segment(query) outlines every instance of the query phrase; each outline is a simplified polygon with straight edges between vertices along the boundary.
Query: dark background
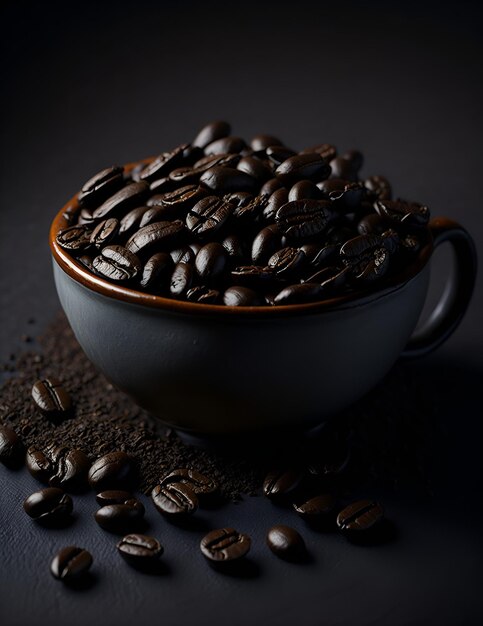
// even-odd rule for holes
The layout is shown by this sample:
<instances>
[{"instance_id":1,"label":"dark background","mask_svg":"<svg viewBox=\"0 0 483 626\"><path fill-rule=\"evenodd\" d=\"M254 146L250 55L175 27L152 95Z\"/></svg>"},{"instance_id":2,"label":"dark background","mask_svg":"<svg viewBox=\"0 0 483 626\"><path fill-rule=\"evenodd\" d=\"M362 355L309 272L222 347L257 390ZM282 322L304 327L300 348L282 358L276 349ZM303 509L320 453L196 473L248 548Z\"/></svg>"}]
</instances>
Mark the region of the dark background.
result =
<instances>
[{"instance_id":1,"label":"dark background","mask_svg":"<svg viewBox=\"0 0 483 626\"><path fill-rule=\"evenodd\" d=\"M21 336L40 332L59 307L53 284L47 241L48 226L57 209L99 168L148 156L189 140L205 122L220 118L231 121L237 136L269 131L297 148L327 140L342 149L361 148L366 156L365 174L387 174L397 194L429 204L433 215L447 215L464 223L481 251L483 232L481 199L482 87L482 24L476 3L368 2L221 3L217 2L97 2L3 2L0 19L2 54L0 232L0 339L2 360L24 348ZM230 578L209 570L195 549L200 536L175 529L154 518L152 532L164 542L171 574L158 578L139 575L124 566L112 549L112 540L89 522L96 505L88 496L76 499L79 516L74 526L57 534L34 528L18 504L35 486L25 472L13 474L0 468L0 618L5 626L30 622L129 624L155 621L169 625L202 624L477 624L482 616L481 486L481 409L483 288L479 280L472 305L457 333L434 355L402 367L414 377L425 381L434 410L429 419L434 432L428 449L433 469L430 493L414 486L385 490L368 486L370 495L381 495L400 532L398 541L369 550L348 545L338 537L317 535L258 497L206 515L208 525L233 525L253 535L254 577ZM50 578L46 565L59 543L83 544L96 555L96 584L87 593L65 589ZM296 566L277 561L263 546L264 533L271 524L284 520L302 529L315 559L310 565ZM447 271L449 254L437 253L433 300Z\"/></svg>"}]
</instances>

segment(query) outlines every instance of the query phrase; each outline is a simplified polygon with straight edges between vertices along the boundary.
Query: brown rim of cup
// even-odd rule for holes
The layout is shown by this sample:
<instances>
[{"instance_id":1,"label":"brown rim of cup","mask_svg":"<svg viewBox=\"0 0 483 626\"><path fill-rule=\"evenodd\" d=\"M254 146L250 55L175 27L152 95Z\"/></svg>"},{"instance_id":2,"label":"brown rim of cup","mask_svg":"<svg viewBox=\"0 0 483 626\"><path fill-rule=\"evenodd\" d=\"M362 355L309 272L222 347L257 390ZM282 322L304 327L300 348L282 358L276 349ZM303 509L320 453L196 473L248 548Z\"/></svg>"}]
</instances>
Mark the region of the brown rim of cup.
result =
<instances>
[{"instance_id":1,"label":"brown rim of cup","mask_svg":"<svg viewBox=\"0 0 483 626\"><path fill-rule=\"evenodd\" d=\"M332 298L308 303L271 306L249 306L243 307L206 304L177 300L147 293L112 283L94 275L59 246L56 241L57 232L69 226L64 214L75 214L79 209L77 193L60 210L52 221L49 236L49 243L54 260L68 276L85 287L107 297L130 303L188 315L233 316L243 318L261 317L266 318L319 313L339 308L349 308L362 305L385 296L402 288L424 268L433 253L433 242L430 229L428 227L428 238L414 262L399 273L384 280L370 289L360 290ZM129 172L138 164L151 162L154 157L124 165L125 172Z\"/></svg>"}]
</instances>

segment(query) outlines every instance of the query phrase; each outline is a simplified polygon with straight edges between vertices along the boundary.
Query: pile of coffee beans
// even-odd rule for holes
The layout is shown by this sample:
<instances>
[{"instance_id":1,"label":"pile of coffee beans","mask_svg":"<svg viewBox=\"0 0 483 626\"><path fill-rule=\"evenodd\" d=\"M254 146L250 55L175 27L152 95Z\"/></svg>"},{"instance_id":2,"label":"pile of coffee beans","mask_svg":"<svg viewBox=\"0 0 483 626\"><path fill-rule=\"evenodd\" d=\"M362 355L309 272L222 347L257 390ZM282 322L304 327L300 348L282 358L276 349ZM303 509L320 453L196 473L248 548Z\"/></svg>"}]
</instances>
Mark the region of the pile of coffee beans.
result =
<instances>
[{"instance_id":1,"label":"pile of coffee beans","mask_svg":"<svg viewBox=\"0 0 483 626\"><path fill-rule=\"evenodd\" d=\"M115 283L152 294L192 302L230 306L286 305L313 301L380 288L413 262L427 237L428 208L416 202L392 198L391 184L381 175L360 177L364 156L356 149L339 155L334 145L320 144L296 152L271 135L257 135L249 142L232 135L229 123L218 121L205 126L191 143L185 143L129 170L116 166L108 167L86 181L78 195L78 206L64 214L70 225L57 234L57 243L94 274ZM49 410L62 409L62 400L42 390Z\"/></svg>"}]
</instances>

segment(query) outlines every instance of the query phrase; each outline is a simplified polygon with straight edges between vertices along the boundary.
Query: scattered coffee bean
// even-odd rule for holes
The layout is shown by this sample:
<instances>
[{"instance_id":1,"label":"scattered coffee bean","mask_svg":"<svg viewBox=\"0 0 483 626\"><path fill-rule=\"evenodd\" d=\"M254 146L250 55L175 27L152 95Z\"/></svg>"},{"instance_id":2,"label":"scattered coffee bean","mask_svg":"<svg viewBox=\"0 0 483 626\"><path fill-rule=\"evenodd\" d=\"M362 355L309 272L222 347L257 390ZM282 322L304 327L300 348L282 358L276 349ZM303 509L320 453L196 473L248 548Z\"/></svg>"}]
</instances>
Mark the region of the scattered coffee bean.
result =
<instances>
[{"instance_id":1,"label":"scattered coffee bean","mask_svg":"<svg viewBox=\"0 0 483 626\"><path fill-rule=\"evenodd\" d=\"M95 461L92 465L89 471L88 476L89 483L92 488L99 492L104 490L121 488L132 481L134 472L133 459L123 451L109 453Z\"/></svg>"},{"instance_id":2,"label":"scattered coffee bean","mask_svg":"<svg viewBox=\"0 0 483 626\"><path fill-rule=\"evenodd\" d=\"M55 472L55 468L53 463L49 457L44 452L31 447L27 450L26 457L26 465L28 470L32 476L41 482L47 483Z\"/></svg>"},{"instance_id":3,"label":"scattered coffee bean","mask_svg":"<svg viewBox=\"0 0 483 626\"><path fill-rule=\"evenodd\" d=\"M235 561L245 556L249 551L251 544L251 540L248 535L240 533L232 528L221 528L223 529L214 530L210 532L201 540L200 547L202 553L208 560L219 563Z\"/></svg>"},{"instance_id":4,"label":"scattered coffee bean","mask_svg":"<svg viewBox=\"0 0 483 626\"><path fill-rule=\"evenodd\" d=\"M73 502L70 496L64 493L61 489L55 488L46 488L32 494L25 499L23 506L25 512L32 518L38 521L47 522L55 522L63 520L71 514L73 510Z\"/></svg>"},{"instance_id":5,"label":"scattered coffee bean","mask_svg":"<svg viewBox=\"0 0 483 626\"><path fill-rule=\"evenodd\" d=\"M300 484L303 477L303 473L297 469L290 469L280 470L276 469L268 473L263 483L263 489L264 495L271 499L282 499L294 492Z\"/></svg>"},{"instance_id":6,"label":"scattered coffee bean","mask_svg":"<svg viewBox=\"0 0 483 626\"><path fill-rule=\"evenodd\" d=\"M166 485L174 482L188 485L196 495L200 496L211 495L217 492L219 487L218 483L214 480L205 475L200 472L194 470L182 468L172 471L162 479L161 484Z\"/></svg>"},{"instance_id":7,"label":"scattered coffee bean","mask_svg":"<svg viewBox=\"0 0 483 626\"><path fill-rule=\"evenodd\" d=\"M135 499L125 501L123 504L110 504L102 506L95 514L95 519L99 526L105 530L115 533L124 533L137 528L144 517L145 509L142 503Z\"/></svg>"},{"instance_id":8,"label":"scattered coffee bean","mask_svg":"<svg viewBox=\"0 0 483 626\"><path fill-rule=\"evenodd\" d=\"M381 523L384 517L384 512L382 507L378 502L367 500L360 500L344 508L337 516L337 525L340 530L350 538L358 538L359 535L363 536L370 531L373 532Z\"/></svg>"},{"instance_id":9,"label":"scattered coffee bean","mask_svg":"<svg viewBox=\"0 0 483 626\"><path fill-rule=\"evenodd\" d=\"M127 491L121 490L106 490L101 492L96 495L96 502L102 506L114 504L125 504L127 501L135 499L132 493Z\"/></svg>"},{"instance_id":10,"label":"scattered coffee bean","mask_svg":"<svg viewBox=\"0 0 483 626\"><path fill-rule=\"evenodd\" d=\"M7 466L14 466L18 464L23 455L24 449L21 439L13 429L6 425L0 425L0 462Z\"/></svg>"},{"instance_id":11,"label":"scattered coffee bean","mask_svg":"<svg viewBox=\"0 0 483 626\"><path fill-rule=\"evenodd\" d=\"M61 488L67 491L75 491L83 488L87 486L87 475L91 464L85 453L79 450L62 447L53 450L52 455L55 469L55 473L49 478L49 484L53 487Z\"/></svg>"},{"instance_id":12,"label":"scattered coffee bean","mask_svg":"<svg viewBox=\"0 0 483 626\"><path fill-rule=\"evenodd\" d=\"M60 382L57 379L51 378L37 381L32 388L32 397L38 409L47 416L56 418L66 416L70 411L72 404L70 396Z\"/></svg>"},{"instance_id":13,"label":"scattered coffee bean","mask_svg":"<svg viewBox=\"0 0 483 626\"><path fill-rule=\"evenodd\" d=\"M130 534L123 537L117 544L117 549L120 555L131 565L137 568L147 568L157 563L164 550L161 544L153 537L140 534Z\"/></svg>"},{"instance_id":14,"label":"scattered coffee bean","mask_svg":"<svg viewBox=\"0 0 483 626\"><path fill-rule=\"evenodd\" d=\"M293 507L296 513L297 513L305 520L311 524L321 526L335 521L335 511L336 503L334 497L329 494L323 494L311 498L299 504L294 504Z\"/></svg>"},{"instance_id":15,"label":"scattered coffee bean","mask_svg":"<svg viewBox=\"0 0 483 626\"><path fill-rule=\"evenodd\" d=\"M79 579L86 574L93 562L92 556L87 550L73 546L67 546L59 551L51 563L50 570L54 578L68 583Z\"/></svg>"},{"instance_id":16,"label":"scattered coffee bean","mask_svg":"<svg viewBox=\"0 0 483 626\"><path fill-rule=\"evenodd\" d=\"M294 529L288 526L279 524L274 526L269 530L266 538L266 542L271 551L278 557L288 560L296 560L305 554L305 543L301 535Z\"/></svg>"},{"instance_id":17,"label":"scattered coffee bean","mask_svg":"<svg viewBox=\"0 0 483 626\"><path fill-rule=\"evenodd\" d=\"M169 483L157 485L153 490L151 496L156 509L161 513L169 517L176 517L183 516L194 513L198 507L198 497L191 487L187 483L167 482Z\"/></svg>"}]
</instances>

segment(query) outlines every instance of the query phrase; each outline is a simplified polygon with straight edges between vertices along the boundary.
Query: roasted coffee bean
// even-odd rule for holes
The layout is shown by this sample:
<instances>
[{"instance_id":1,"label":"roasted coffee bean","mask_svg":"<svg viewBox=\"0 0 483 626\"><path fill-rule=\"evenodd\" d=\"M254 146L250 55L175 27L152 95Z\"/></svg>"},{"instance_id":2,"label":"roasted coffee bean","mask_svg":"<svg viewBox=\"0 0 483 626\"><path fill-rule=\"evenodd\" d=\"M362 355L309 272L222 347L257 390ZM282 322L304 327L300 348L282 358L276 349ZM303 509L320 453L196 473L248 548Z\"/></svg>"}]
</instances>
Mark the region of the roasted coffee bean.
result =
<instances>
[{"instance_id":1,"label":"roasted coffee bean","mask_svg":"<svg viewBox=\"0 0 483 626\"><path fill-rule=\"evenodd\" d=\"M272 255L281 248L281 236L277 225L272 225L262 229L255 238L252 245L251 256L253 262L257 264L266 264Z\"/></svg>"},{"instance_id":2,"label":"roasted coffee bean","mask_svg":"<svg viewBox=\"0 0 483 626\"><path fill-rule=\"evenodd\" d=\"M279 250L272 255L268 262L268 266L272 269L277 277L285 278L297 272L303 265L306 259L305 254L301 249L290 247L286 247L280 250Z\"/></svg>"},{"instance_id":3,"label":"roasted coffee bean","mask_svg":"<svg viewBox=\"0 0 483 626\"><path fill-rule=\"evenodd\" d=\"M28 470L32 476L41 482L47 483L55 472L55 468L52 461L44 452L31 447L27 450L26 457L26 465Z\"/></svg>"},{"instance_id":4,"label":"roasted coffee bean","mask_svg":"<svg viewBox=\"0 0 483 626\"><path fill-rule=\"evenodd\" d=\"M58 487L68 491L80 489L87 485L87 475L91 464L85 453L80 450L64 448L57 448L52 453L52 457L54 461L55 473L50 477L49 484L53 487Z\"/></svg>"},{"instance_id":5,"label":"roasted coffee bean","mask_svg":"<svg viewBox=\"0 0 483 626\"><path fill-rule=\"evenodd\" d=\"M183 263L178 263L174 268L170 279L169 292L175 298L183 298L191 288L194 280L194 269L191 264Z\"/></svg>"},{"instance_id":6,"label":"roasted coffee bean","mask_svg":"<svg viewBox=\"0 0 483 626\"><path fill-rule=\"evenodd\" d=\"M237 192L235 193L231 193L223 195L223 200L232 204L236 208L243 207L249 204L254 198L253 194L245 192Z\"/></svg>"},{"instance_id":7,"label":"roasted coffee bean","mask_svg":"<svg viewBox=\"0 0 483 626\"><path fill-rule=\"evenodd\" d=\"M151 206L143 215L140 221L139 226L140 229L152 223L161 222L170 218L171 209L166 207L162 205Z\"/></svg>"},{"instance_id":8,"label":"roasted coffee bean","mask_svg":"<svg viewBox=\"0 0 483 626\"><path fill-rule=\"evenodd\" d=\"M320 199L322 194L317 186L312 181L306 180L301 180L292 186L289 192L288 201L294 201L306 199Z\"/></svg>"},{"instance_id":9,"label":"roasted coffee bean","mask_svg":"<svg viewBox=\"0 0 483 626\"><path fill-rule=\"evenodd\" d=\"M134 231L138 229L142 218L144 214L149 208L149 206L142 206L134 208L130 211L120 219L119 232L120 235L131 235Z\"/></svg>"},{"instance_id":10,"label":"roasted coffee bean","mask_svg":"<svg viewBox=\"0 0 483 626\"><path fill-rule=\"evenodd\" d=\"M193 167L180 167L182 168L177 168L170 172L169 177L174 186L181 185L198 184L201 174L206 170L202 169L196 169Z\"/></svg>"},{"instance_id":11,"label":"roasted coffee bean","mask_svg":"<svg viewBox=\"0 0 483 626\"><path fill-rule=\"evenodd\" d=\"M169 253L172 260L174 264L181 263L179 262L186 263L190 263L194 262L195 256L196 256L190 246L182 246L184 247L174 249Z\"/></svg>"},{"instance_id":12,"label":"roasted coffee bean","mask_svg":"<svg viewBox=\"0 0 483 626\"><path fill-rule=\"evenodd\" d=\"M101 492L96 495L96 500L99 505L104 506L114 504L124 504L128 501L135 499L132 493L127 491L121 490L106 490Z\"/></svg>"},{"instance_id":13,"label":"roasted coffee bean","mask_svg":"<svg viewBox=\"0 0 483 626\"><path fill-rule=\"evenodd\" d=\"M203 156L203 149L197 146L190 144L183 144L183 163L190 165L194 163L198 160Z\"/></svg>"},{"instance_id":14,"label":"roasted coffee bean","mask_svg":"<svg viewBox=\"0 0 483 626\"><path fill-rule=\"evenodd\" d=\"M264 219L268 222L274 222L276 217L277 211L288 202L288 190L284 187L275 191L269 198L265 207L263 211L263 215Z\"/></svg>"},{"instance_id":15,"label":"roasted coffee bean","mask_svg":"<svg viewBox=\"0 0 483 626\"><path fill-rule=\"evenodd\" d=\"M338 259L338 254L341 246L333 244L321 247L316 244L304 244L300 249L305 253L308 264L311 268L315 269L325 265L332 260Z\"/></svg>"},{"instance_id":16,"label":"roasted coffee bean","mask_svg":"<svg viewBox=\"0 0 483 626\"><path fill-rule=\"evenodd\" d=\"M170 175L153 181L149 185L150 193L161 194L171 191L176 187L176 183L171 179Z\"/></svg>"},{"instance_id":17,"label":"roasted coffee bean","mask_svg":"<svg viewBox=\"0 0 483 626\"><path fill-rule=\"evenodd\" d=\"M152 223L142 228L132 235L126 244L126 248L134 254L145 254L154 247L171 244L180 238L184 230L184 225L182 221L178 220L172 221L164 221Z\"/></svg>"},{"instance_id":18,"label":"roasted coffee bean","mask_svg":"<svg viewBox=\"0 0 483 626\"><path fill-rule=\"evenodd\" d=\"M118 220L114 218L110 218L100 222L93 230L89 242L97 248L100 248L109 243L117 234L119 230L120 224Z\"/></svg>"},{"instance_id":19,"label":"roasted coffee bean","mask_svg":"<svg viewBox=\"0 0 483 626\"><path fill-rule=\"evenodd\" d=\"M296 156L298 154L296 152L285 146L279 145L272 145L265 150L267 156L272 163L278 166L279 165L288 159Z\"/></svg>"},{"instance_id":20,"label":"roasted coffee bean","mask_svg":"<svg viewBox=\"0 0 483 626\"><path fill-rule=\"evenodd\" d=\"M36 406L40 411L48 416L57 418L66 416L70 411L72 407L72 402L69 394L57 379L51 378L37 381L32 388L32 397Z\"/></svg>"},{"instance_id":21,"label":"roasted coffee bean","mask_svg":"<svg viewBox=\"0 0 483 626\"><path fill-rule=\"evenodd\" d=\"M215 196L209 196L199 201L189 212L186 218L186 224L189 230L194 234L200 237L205 237L210 236L221 228L232 214L234 209L232 205Z\"/></svg>"},{"instance_id":22,"label":"roasted coffee bean","mask_svg":"<svg viewBox=\"0 0 483 626\"><path fill-rule=\"evenodd\" d=\"M300 304L320 300L324 292L320 284L318 283L311 283L307 282L302 284L296 284L283 288L274 298L274 304L279 305Z\"/></svg>"},{"instance_id":23,"label":"roasted coffee bean","mask_svg":"<svg viewBox=\"0 0 483 626\"><path fill-rule=\"evenodd\" d=\"M195 302L207 304L216 304L220 299L221 295L219 291L215 289L212 289L206 286L196 286L188 290L186 294L186 299L191 302Z\"/></svg>"},{"instance_id":24,"label":"roasted coffee bean","mask_svg":"<svg viewBox=\"0 0 483 626\"><path fill-rule=\"evenodd\" d=\"M212 242L202 247L196 256L195 263L195 267L199 277L204 281L214 282L223 275L227 264L228 254L225 249L220 243Z\"/></svg>"},{"instance_id":25,"label":"roasted coffee bean","mask_svg":"<svg viewBox=\"0 0 483 626\"><path fill-rule=\"evenodd\" d=\"M363 535L369 532L373 533L381 523L384 517L384 512L382 506L377 502L365 499L356 502L343 509L337 516L337 526L347 537L355 539L363 537L357 537Z\"/></svg>"},{"instance_id":26,"label":"roasted coffee bean","mask_svg":"<svg viewBox=\"0 0 483 626\"><path fill-rule=\"evenodd\" d=\"M77 221L77 225L90 224L91 226L94 222L94 221L91 210L86 208L82 208L79 214L78 220Z\"/></svg>"},{"instance_id":27,"label":"roasted coffee bean","mask_svg":"<svg viewBox=\"0 0 483 626\"><path fill-rule=\"evenodd\" d=\"M171 151L163 153L156 158L141 171L139 176L141 180L151 182L154 180L165 177L171 171L180 165L183 160L183 151L186 146L183 145L178 147Z\"/></svg>"},{"instance_id":28,"label":"roasted coffee bean","mask_svg":"<svg viewBox=\"0 0 483 626\"><path fill-rule=\"evenodd\" d=\"M352 212L355 208L359 207L364 196L365 190L362 183L348 181L337 178L332 178L317 184L317 188L321 191L323 197L332 201L338 210L344 209Z\"/></svg>"},{"instance_id":29,"label":"roasted coffee bean","mask_svg":"<svg viewBox=\"0 0 483 626\"><path fill-rule=\"evenodd\" d=\"M203 537L200 544L200 548L203 555L209 560L215 562L231 562L239 559L245 556L250 549L251 543L250 537L232 528L223 528L221 529L213 530Z\"/></svg>"},{"instance_id":30,"label":"roasted coffee bean","mask_svg":"<svg viewBox=\"0 0 483 626\"><path fill-rule=\"evenodd\" d=\"M215 166L235 167L239 161L241 157L239 154L225 153L220 154L214 154L207 156L205 156L197 161L193 167L193 169L197 172L199 176L204 172Z\"/></svg>"},{"instance_id":31,"label":"roasted coffee bean","mask_svg":"<svg viewBox=\"0 0 483 626\"><path fill-rule=\"evenodd\" d=\"M337 155L337 151L334 145L324 143L326 144L318 144L305 149L300 152L303 154L310 153L314 153L318 154L328 162L334 159Z\"/></svg>"},{"instance_id":32,"label":"roasted coffee bean","mask_svg":"<svg viewBox=\"0 0 483 626\"><path fill-rule=\"evenodd\" d=\"M175 216L180 214L184 214L184 212L195 205L200 200L207 195L207 191L198 185L187 185L173 191L161 195L160 200L160 204L165 207L171 209L170 215Z\"/></svg>"},{"instance_id":33,"label":"roasted coffee bean","mask_svg":"<svg viewBox=\"0 0 483 626\"><path fill-rule=\"evenodd\" d=\"M264 495L271 499L279 499L284 498L295 491L302 481L303 473L297 469L276 469L268 473L263 482L263 489Z\"/></svg>"},{"instance_id":34,"label":"roasted coffee bean","mask_svg":"<svg viewBox=\"0 0 483 626\"><path fill-rule=\"evenodd\" d=\"M98 492L103 490L121 488L132 482L134 473L133 459L124 452L119 451L109 453L97 459L92 465L88 474L89 485Z\"/></svg>"},{"instance_id":35,"label":"roasted coffee bean","mask_svg":"<svg viewBox=\"0 0 483 626\"><path fill-rule=\"evenodd\" d=\"M358 168L355 167L356 163L351 160L341 156L338 156L330 161L330 165L332 172L332 177L345 180L354 182L358 180Z\"/></svg>"},{"instance_id":36,"label":"roasted coffee bean","mask_svg":"<svg viewBox=\"0 0 483 626\"><path fill-rule=\"evenodd\" d=\"M191 145L195 147L204 148L215 140L228 136L231 132L231 128L229 124L223 121L215 121L203 127L192 142Z\"/></svg>"},{"instance_id":37,"label":"roasted coffee bean","mask_svg":"<svg viewBox=\"0 0 483 626\"><path fill-rule=\"evenodd\" d=\"M382 237L375 235L366 236L362 235L348 241L341 247L340 254L342 259L350 266L352 274L359 280L364 281L372 281L381 278L386 272L389 266L390 255L384 244Z\"/></svg>"},{"instance_id":38,"label":"roasted coffee bean","mask_svg":"<svg viewBox=\"0 0 483 626\"><path fill-rule=\"evenodd\" d=\"M242 138L233 136L227 136L216 140L207 145L204 150L205 155L209 156L218 154L237 153L241 152L246 146L245 142Z\"/></svg>"},{"instance_id":39,"label":"roasted coffee bean","mask_svg":"<svg viewBox=\"0 0 483 626\"><path fill-rule=\"evenodd\" d=\"M24 452L24 448L21 439L13 429L6 425L0 425L0 462L7 466L16 466L20 461Z\"/></svg>"},{"instance_id":40,"label":"roasted coffee bean","mask_svg":"<svg viewBox=\"0 0 483 626\"><path fill-rule=\"evenodd\" d=\"M353 149L343 154L342 157L351 162L353 168L357 171L361 169L364 163L364 157L361 151Z\"/></svg>"},{"instance_id":41,"label":"roasted coffee bean","mask_svg":"<svg viewBox=\"0 0 483 626\"><path fill-rule=\"evenodd\" d=\"M309 283L319 283L324 291L332 291L341 287L346 283L350 272L350 266L342 267L337 267L331 266L320 269L314 274L307 278L304 282Z\"/></svg>"},{"instance_id":42,"label":"roasted coffee bean","mask_svg":"<svg viewBox=\"0 0 483 626\"><path fill-rule=\"evenodd\" d=\"M120 245L111 245L103 248L101 254L93 259L93 263L94 267L99 274L108 278L114 281L127 281L132 279L137 276L141 269L141 263L138 257L130 250Z\"/></svg>"},{"instance_id":43,"label":"roasted coffee bean","mask_svg":"<svg viewBox=\"0 0 483 626\"><path fill-rule=\"evenodd\" d=\"M272 268L253 265L249 266L240 266L231 271L231 276L234 283L238 285L239 284L245 286L253 287L255 289L258 287L263 287L275 277Z\"/></svg>"},{"instance_id":44,"label":"roasted coffee bean","mask_svg":"<svg viewBox=\"0 0 483 626\"><path fill-rule=\"evenodd\" d=\"M248 202L236 208L233 215L240 226L254 224L260 219L267 204L268 200L265 196L260 195L255 197Z\"/></svg>"},{"instance_id":45,"label":"roasted coffee bean","mask_svg":"<svg viewBox=\"0 0 483 626\"><path fill-rule=\"evenodd\" d=\"M77 258L79 262L80 263L87 269L94 274L98 274L93 264L93 257L89 255L85 254Z\"/></svg>"},{"instance_id":46,"label":"roasted coffee bean","mask_svg":"<svg viewBox=\"0 0 483 626\"><path fill-rule=\"evenodd\" d=\"M71 497L58 488L46 488L32 494L24 500L23 507L26 513L32 518L38 521L47 522L55 522L63 520L73 512L73 503Z\"/></svg>"},{"instance_id":47,"label":"roasted coffee bean","mask_svg":"<svg viewBox=\"0 0 483 626\"><path fill-rule=\"evenodd\" d=\"M102 170L87 181L83 186L78 196L79 203L83 206L92 208L98 206L121 188L124 184L123 173L123 167L113 166Z\"/></svg>"},{"instance_id":48,"label":"roasted coffee bean","mask_svg":"<svg viewBox=\"0 0 483 626\"><path fill-rule=\"evenodd\" d=\"M117 544L117 549L120 555L131 565L137 568L148 568L157 563L164 550L160 543L153 537L140 534L130 534L123 537Z\"/></svg>"},{"instance_id":49,"label":"roasted coffee bean","mask_svg":"<svg viewBox=\"0 0 483 626\"><path fill-rule=\"evenodd\" d=\"M248 174L257 180L261 183L263 183L273 177L272 171L268 165L261 160L254 157L247 157L242 158L237 165L237 169Z\"/></svg>"},{"instance_id":50,"label":"roasted coffee bean","mask_svg":"<svg viewBox=\"0 0 483 626\"><path fill-rule=\"evenodd\" d=\"M278 209L275 218L281 232L287 236L291 240L299 240L308 239L322 233L326 230L333 215L331 209L330 202L323 200L301 200L288 203Z\"/></svg>"},{"instance_id":51,"label":"roasted coffee bean","mask_svg":"<svg viewBox=\"0 0 483 626\"><path fill-rule=\"evenodd\" d=\"M149 185L145 182L134 182L124 187L110 197L93 212L93 216L96 220L114 216L122 212L135 207L141 205L149 190Z\"/></svg>"},{"instance_id":52,"label":"roasted coffee bean","mask_svg":"<svg viewBox=\"0 0 483 626\"><path fill-rule=\"evenodd\" d=\"M227 306L259 306L263 303L259 295L254 290L241 286L231 286L223 293L223 303Z\"/></svg>"},{"instance_id":53,"label":"roasted coffee bean","mask_svg":"<svg viewBox=\"0 0 483 626\"><path fill-rule=\"evenodd\" d=\"M80 578L84 576L91 566L93 562L92 556L87 550L73 546L67 546L59 551L51 563L50 570L53 577L67 583L79 580Z\"/></svg>"},{"instance_id":54,"label":"roasted coffee bean","mask_svg":"<svg viewBox=\"0 0 483 626\"><path fill-rule=\"evenodd\" d=\"M159 252L150 257L144 266L140 283L143 288L155 288L162 289L168 282L173 266L173 261L171 255L167 253Z\"/></svg>"},{"instance_id":55,"label":"roasted coffee bean","mask_svg":"<svg viewBox=\"0 0 483 626\"><path fill-rule=\"evenodd\" d=\"M294 529L288 526L279 524L274 526L269 530L266 538L266 542L270 550L278 557L288 560L296 560L300 558L304 555L306 550L304 541L301 535Z\"/></svg>"},{"instance_id":56,"label":"roasted coffee bean","mask_svg":"<svg viewBox=\"0 0 483 626\"><path fill-rule=\"evenodd\" d=\"M161 482L162 485L166 485L174 482L188 485L194 492L197 496L211 495L217 492L219 488L218 483L213 479L197 471L185 468L181 468L173 471L164 477Z\"/></svg>"},{"instance_id":57,"label":"roasted coffee bean","mask_svg":"<svg viewBox=\"0 0 483 626\"><path fill-rule=\"evenodd\" d=\"M233 261L241 261L245 255L244 246L243 242L239 236L235 235L229 235L223 239L222 244L229 256Z\"/></svg>"},{"instance_id":58,"label":"roasted coffee bean","mask_svg":"<svg viewBox=\"0 0 483 626\"><path fill-rule=\"evenodd\" d=\"M279 178L272 178L263 184L260 190L260 195L264 195L269 197L276 191L281 188L285 188L282 182Z\"/></svg>"},{"instance_id":59,"label":"roasted coffee bean","mask_svg":"<svg viewBox=\"0 0 483 626\"><path fill-rule=\"evenodd\" d=\"M327 525L335 521L335 514L336 502L334 498L331 494L320 494L322 495L315 496L301 503L293 505L294 510L305 520L312 525L321 526Z\"/></svg>"},{"instance_id":60,"label":"roasted coffee bean","mask_svg":"<svg viewBox=\"0 0 483 626\"><path fill-rule=\"evenodd\" d=\"M250 142L250 146L254 152L260 152L265 150L271 146L283 146L281 140L271 135L265 134L259 134L254 136Z\"/></svg>"},{"instance_id":61,"label":"roasted coffee bean","mask_svg":"<svg viewBox=\"0 0 483 626\"><path fill-rule=\"evenodd\" d=\"M95 519L99 526L105 530L115 533L124 533L139 526L144 517L145 509L142 503L134 498L122 504L111 504L103 506L95 513Z\"/></svg>"},{"instance_id":62,"label":"roasted coffee bean","mask_svg":"<svg viewBox=\"0 0 483 626\"><path fill-rule=\"evenodd\" d=\"M89 248L90 244L91 230L88 225L74 225L60 231L56 237L56 241L60 247L74 254L79 254Z\"/></svg>"},{"instance_id":63,"label":"roasted coffee bean","mask_svg":"<svg viewBox=\"0 0 483 626\"><path fill-rule=\"evenodd\" d=\"M392 196L392 191L391 186L389 182L385 177L379 175L375 175L368 178L364 181L364 186L366 189L370 198L374 201L377 200L391 200Z\"/></svg>"},{"instance_id":64,"label":"roasted coffee bean","mask_svg":"<svg viewBox=\"0 0 483 626\"><path fill-rule=\"evenodd\" d=\"M426 225L430 217L430 213L428 207L415 202L409 202L400 199L396 200L379 200L374 205L377 212L380 216L387 217L406 226L421 226Z\"/></svg>"},{"instance_id":65,"label":"roasted coffee bean","mask_svg":"<svg viewBox=\"0 0 483 626\"><path fill-rule=\"evenodd\" d=\"M321 156L315 153L306 153L290 157L281 163L277 168L275 174L285 182L289 182L294 183L298 180L308 179L309 180L320 181L328 178L331 172L330 166L326 162Z\"/></svg>"},{"instance_id":66,"label":"roasted coffee bean","mask_svg":"<svg viewBox=\"0 0 483 626\"><path fill-rule=\"evenodd\" d=\"M201 175L200 182L213 191L220 193L227 193L239 191L244 191L252 193L257 192L258 184L257 180L248 174L231 167L217 166L210 168Z\"/></svg>"},{"instance_id":67,"label":"roasted coffee bean","mask_svg":"<svg viewBox=\"0 0 483 626\"><path fill-rule=\"evenodd\" d=\"M391 225L391 220L388 218L379 216L375 212L365 216L358 222L357 227L358 233L362 235L381 234L388 229Z\"/></svg>"},{"instance_id":68,"label":"roasted coffee bean","mask_svg":"<svg viewBox=\"0 0 483 626\"><path fill-rule=\"evenodd\" d=\"M158 485L153 489L151 496L154 504L157 510L164 515L177 517L192 514L198 509L198 497L190 486L186 483L170 482L169 483Z\"/></svg>"}]
</instances>

